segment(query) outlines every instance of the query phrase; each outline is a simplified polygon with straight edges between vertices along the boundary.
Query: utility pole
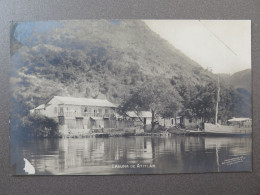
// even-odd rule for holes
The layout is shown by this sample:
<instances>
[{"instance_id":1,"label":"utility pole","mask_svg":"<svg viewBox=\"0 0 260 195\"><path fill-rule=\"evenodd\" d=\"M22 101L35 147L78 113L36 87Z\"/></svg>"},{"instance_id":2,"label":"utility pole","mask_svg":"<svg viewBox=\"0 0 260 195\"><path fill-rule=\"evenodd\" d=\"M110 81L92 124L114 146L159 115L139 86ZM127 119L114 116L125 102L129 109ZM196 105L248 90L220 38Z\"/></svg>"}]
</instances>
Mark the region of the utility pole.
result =
<instances>
[{"instance_id":1,"label":"utility pole","mask_svg":"<svg viewBox=\"0 0 260 195\"><path fill-rule=\"evenodd\" d=\"M217 97L216 107L215 118L215 125L217 125L218 119L218 108L219 96L220 90L219 79L219 75L218 78L218 84Z\"/></svg>"}]
</instances>

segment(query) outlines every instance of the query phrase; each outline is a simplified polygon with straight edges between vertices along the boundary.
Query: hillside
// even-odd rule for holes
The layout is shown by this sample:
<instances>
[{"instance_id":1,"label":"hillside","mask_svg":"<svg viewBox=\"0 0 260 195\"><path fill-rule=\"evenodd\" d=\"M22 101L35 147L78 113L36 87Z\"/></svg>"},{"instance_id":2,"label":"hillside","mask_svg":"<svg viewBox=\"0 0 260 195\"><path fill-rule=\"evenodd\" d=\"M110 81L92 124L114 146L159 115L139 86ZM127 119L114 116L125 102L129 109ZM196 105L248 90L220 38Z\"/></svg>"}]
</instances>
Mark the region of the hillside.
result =
<instances>
[{"instance_id":1,"label":"hillside","mask_svg":"<svg viewBox=\"0 0 260 195\"><path fill-rule=\"evenodd\" d=\"M250 94L251 92L251 69L247 69L242 71L237 72L232 75L231 74L230 80L230 84L236 88L237 89L244 89L248 91Z\"/></svg>"},{"instance_id":2,"label":"hillside","mask_svg":"<svg viewBox=\"0 0 260 195\"><path fill-rule=\"evenodd\" d=\"M131 91L139 86L146 85L152 81L165 83L161 86L167 86L164 91L173 91L180 103L187 111L194 101L195 96L204 110L211 106L211 114L214 110L217 76L206 70L183 54L148 28L143 21L127 20L110 20L88 20L85 21L37 22L19 23L15 24L11 36L12 51L10 84L11 88L11 115L17 117L26 115L31 108L45 102L54 95L65 96L100 98L105 98L119 105ZM235 116L250 116L251 105L249 96L234 90L228 83L221 81L222 89L222 117L226 119ZM200 100L208 99L207 106ZM207 85L212 86L208 92Z\"/></svg>"},{"instance_id":3,"label":"hillside","mask_svg":"<svg viewBox=\"0 0 260 195\"><path fill-rule=\"evenodd\" d=\"M226 83L231 86L232 86L236 89L243 89L247 91L249 93L251 93L251 69L247 69L245 70L239 71L231 75L229 74L218 74L222 81Z\"/></svg>"},{"instance_id":4,"label":"hillside","mask_svg":"<svg viewBox=\"0 0 260 195\"><path fill-rule=\"evenodd\" d=\"M175 85L184 82L188 85L202 84L211 80L215 75L203 69L196 63L188 58L153 32L141 21L134 21L130 20L122 21L107 21L100 20L96 21L72 21L54 22L48 25L48 30L43 30L44 23L18 24L14 36L23 46L12 57L11 81L14 91L14 95L17 99L21 96L32 107L48 99L53 95L58 95L107 98L112 101L118 103L121 97L126 94L128 90L150 78L156 78L170 80ZM31 29L30 33L27 29Z\"/></svg>"},{"instance_id":5,"label":"hillside","mask_svg":"<svg viewBox=\"0 0 260 195\"><path fill-rule=\"evenodd\" d=\"M219 75L221 79L226 85L227 86L231 86L237 94L240 99L238 102L238 105L236 105L236 109L239 110L241 110L241 112L240 116L251 116L251 69L245 69L247 70L240 71L235 73L231 75L227 74L219 74Z\"/></svg>"}]
</instances>

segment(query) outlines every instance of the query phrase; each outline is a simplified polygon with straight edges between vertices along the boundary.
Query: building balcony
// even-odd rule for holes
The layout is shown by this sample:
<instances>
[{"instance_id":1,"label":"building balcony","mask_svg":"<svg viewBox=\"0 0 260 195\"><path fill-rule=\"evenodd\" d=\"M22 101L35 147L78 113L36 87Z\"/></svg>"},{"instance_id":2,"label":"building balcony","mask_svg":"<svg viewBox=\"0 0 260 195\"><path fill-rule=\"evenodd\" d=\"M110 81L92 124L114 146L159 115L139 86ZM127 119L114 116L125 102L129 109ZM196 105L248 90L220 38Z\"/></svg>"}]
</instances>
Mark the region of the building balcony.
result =
<instances>
[{"instance_id":1,"label":"building balcony","mask_svg":"<svg viewBox=\"0 0 260 195\"><path fill-rule=\"evenodd\" d=\"M105 114L104 113L103 118L107 119L112 118L114 118L114 114Z\"/></svg>"},{"instance_id":2,"label":"building balcony","mask_svg":"<svg viewBox=\"0 0 260 195\"><path fill-rule=\"evenodd\" d=\"M105 119L114 118L114 114L108 114L94 113L82 112L84 113L72 112L60 112L59 111L58 116L71 117L100 117Z\"/></svg>"},{"instance_id":3,"label":"building balcony","mask_svg":"<svg viewBox=\"0 0 260 195\"><path fill-rule=\"evenodd\" d=\"M58 116L71 117L83 117L85 116L81 113L75 112L60 112L59 111Z\"/></svg>"}]
</instances>

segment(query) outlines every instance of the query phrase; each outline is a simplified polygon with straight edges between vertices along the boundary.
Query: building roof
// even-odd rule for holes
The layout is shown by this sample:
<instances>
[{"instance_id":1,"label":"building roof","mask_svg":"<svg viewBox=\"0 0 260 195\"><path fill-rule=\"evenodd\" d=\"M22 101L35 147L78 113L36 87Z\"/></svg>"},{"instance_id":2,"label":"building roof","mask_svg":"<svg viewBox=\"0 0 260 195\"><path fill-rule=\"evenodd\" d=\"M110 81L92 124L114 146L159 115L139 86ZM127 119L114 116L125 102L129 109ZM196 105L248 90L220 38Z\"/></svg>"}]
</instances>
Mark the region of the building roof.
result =
<instances>
[{"instance_id":1,"label":"building roof","mask_svg":"<svg viewBox=\"0 0 260 195\"><path fill-rule=\"evenodd\" d=\"M53 99L55 98L60 104L73 105L93 106L104 107L111 107L115 108L116 106L116 105L112 103L105 99L95 99L85 98L67 97L59 96L55 96L51 99Z\"/></svg>"},{"instance_id":2,"label":"building roof","mask_svg":"<svg viewBox=\"0 0 260 195\"><path fill-rule=\"evenodd\" d=\"M134 111L130 111L126 113L129 117L135 118L140 117L151 118L152 117L152 113L149 111L140 111L138 114L138 116Z\"/></svg>"},{"instance_id":3,"label":"building roof","mask_svg":"<svg viewBox=\"0 0 260 195\"><path fill-rule=\"evenodd\" d=\"M33 109L44 109L45 107L45 105L43 104L42 104L37 107Z\"/></svg>"},{"instance_id":4,"label":"building roof","mask_svg":"<svg viewBox=\"0 0 260 195\"><path fill-rule=\"evenodd\" d=\"M240 122L244 121L251 120L250 118L234 118L227 120L230 122Z\"/></svg>"}]
</instances>

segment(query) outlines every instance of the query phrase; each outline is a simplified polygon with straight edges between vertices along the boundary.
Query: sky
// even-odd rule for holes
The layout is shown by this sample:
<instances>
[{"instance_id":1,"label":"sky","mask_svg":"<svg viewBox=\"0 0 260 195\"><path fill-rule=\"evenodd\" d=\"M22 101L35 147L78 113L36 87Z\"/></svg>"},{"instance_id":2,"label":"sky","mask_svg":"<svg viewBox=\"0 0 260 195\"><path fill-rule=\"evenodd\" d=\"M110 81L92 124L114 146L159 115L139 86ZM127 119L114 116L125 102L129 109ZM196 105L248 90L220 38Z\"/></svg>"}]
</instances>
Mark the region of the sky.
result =
<instances>
[{"instance_id":1,"label":"sky","mask_svg":"<svg viewBox=\"0 0 260 195\"><path fill-rule=\"evenodd\" d=\"M150 29L159 34L161 38L165 39L177 49L193 60L200 64L202 67L210 69L214 73L225 73L232 74L239 71L251 68L251 20L144 20Z\"/></svg>"}]
</instances>

